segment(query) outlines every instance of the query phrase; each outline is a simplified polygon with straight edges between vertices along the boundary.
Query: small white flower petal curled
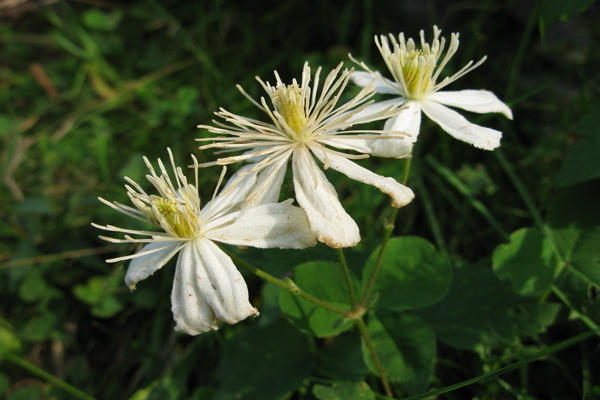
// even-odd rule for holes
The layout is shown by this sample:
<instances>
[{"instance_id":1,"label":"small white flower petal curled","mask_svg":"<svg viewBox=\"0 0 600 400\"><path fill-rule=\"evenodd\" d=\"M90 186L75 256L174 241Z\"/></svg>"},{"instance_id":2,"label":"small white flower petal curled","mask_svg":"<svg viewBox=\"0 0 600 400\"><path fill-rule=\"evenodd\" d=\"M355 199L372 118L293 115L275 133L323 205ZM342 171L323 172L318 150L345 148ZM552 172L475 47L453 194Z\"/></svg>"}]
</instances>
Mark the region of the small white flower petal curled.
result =
<instances>
[{"instance_id":1,"label":"small white flower petal curled","mask_svg":"<svg viewBox=\"0 0 600 400\"><path fill-rule=\"evenodd\" d=\"M250 304L247 286L241 274L237 269L230 258L218 248L215 244L204 238L193 239L180 253L177 264L173 289L171 297L173 314L176 325L175 330L194 335L211 330L217 329L217 321L223 321L232 324L236 323L250 316L258 315L258 311Z\"/></svg>"},{"instance_id":2,"label":"small white flower petal curled","mask_svg":"<svg viewBox=\"0 0 600 400\"><path fill-rule=\"evenodd\" d=\"M138 282L145 279L164 266L181 247L182 243L179 241L171 241L167 242L163 241L148 243L138 253L140 256L133 258L130 263L125 278L125 282L131 290L135 289ZM141 253L147 253L142 256Z\"/></svg>"},{"instance_id":3,"label":"small white flower petal curled","mask_svg":"<svg viewBox=\"0 0 600 400\"><path fill-rule=\"evenodd\" d=\"M392 178L379 175L365 168L360 166L354 162L343 157L330 153L325 154L316 148L313 152L323 163L353 179L376 187L384 193L388 194L392 199L392 206L397 207L401 207L411 202L414 197L413 191L409 188L401 184Z\"/></svg>"},{"instance_id":4,"label":"small white flower petal curled","mask_svg":"<svg viewBox=\"0 0 600 400\"><path fill-rule=\"evenodd\" d=\"M304 210L291 205L292 200L290 199L282 203L267 204L233 213L226 217L236 220L234 224L223 224L219 228L220 220L215 220L214 224L218 227L205 233L205 237L212 240L234 245L250 246L260 248L287 248L302 249L316 245L315 235L311 232Z\"/></svg>"},{"instance_id":5,"label":"small white flower petal curled","mask_svg":"<svg viewBox=\"0 0 600 400\"><path fill-rule=\"evenodd\" d=\"M469 122L461 115L457 112L443 105L433 101L425 100L421 100L422 111L433 121L439 125L444 130L452 136L460 140L482 149L489 150L493 150L499 146L502 132L489 128L480 126Z\"/></svg>"},{"instance_id":6,"label":"small white flower petal curled","mask_svg":"<svg viewBox=\"0 0 600 400\"><path fill-rule=\"evenodd\" d=\"M504 103L496 97L494 93L486 90L462 90L460 91L444 91L432 93L428 96L428 100L434 101L448 106L461 108L468 111L478 113L501 113L508 118L512 120L513 118L511 109Z\"/></svg>"},{"instance_id":7,"label":"small white flower petal curled","mask_svg":"<svg viewBox=\"0 0 600 400\"><path fill-rule=\"evenodd\" d=\"M292 162L294 187L297 201L305 212L312 231L317 235L317 239L331 247L338 248L355 246L360 240L359 228L356 223L344 210L333 187L316 163L307 149L299 146L294 153Z\"/></svg>"},{"instance_id":8,"label":"small white flower petal curled","mask_svg":"<svg viewBox=\"0 0 600 400\"><path fill-rule=\"evenodd\" d=\"M389 79L366 72L362 71L354 71L351 76L351 80L358 86L365 87L370 85L375 91L379 93L390 94L398 94L397 84Z\"/></svg>"}]
</instances>

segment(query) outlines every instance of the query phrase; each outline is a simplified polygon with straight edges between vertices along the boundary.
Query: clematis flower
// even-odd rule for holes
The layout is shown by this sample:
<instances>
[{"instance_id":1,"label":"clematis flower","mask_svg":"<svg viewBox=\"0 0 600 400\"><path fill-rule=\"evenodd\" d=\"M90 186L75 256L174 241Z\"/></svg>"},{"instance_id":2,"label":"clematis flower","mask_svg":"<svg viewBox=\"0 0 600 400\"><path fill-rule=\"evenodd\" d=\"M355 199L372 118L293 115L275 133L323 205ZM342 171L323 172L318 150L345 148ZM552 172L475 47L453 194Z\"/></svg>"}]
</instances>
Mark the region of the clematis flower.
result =
<instances>
[{"instance_id":1,"label":"clematis flower","mask_svg":"<svg viewBox=\"0 0 600 400\"><path fill-rule=\"evenodd\" d=\"M368 157L373 150L366 144L375 140L403 140L404 134L400 132L349 129L352 125L389 118L399 112L395 104L363 117L350 119L369 105L374 91L368 87L363 89L352 99L336 108L337 103L348 83L352 70L342 69L343 63L339 65L327 75L321 86L320 76L321 68L317 69L311 87L311 68L305 63L300 84L295 80L286 85L275 71L276 82L274 86L256 77L267 93L270 105L263 96L259 102L255 101L238 85L240 92L271 119L269 123L237 115L223 109L214 113L226 122L213 121L216 126L198 126L223 136L197 140L214 142L200 147L200 149L217 148L224 152L242 150L243 154L221 158L205 165L223 165L243 161L251 162L242 173L249 174L256 174L257 186L249 195L248 202L274 201L279 194L287 168L287 163L291 160L296 201L305 212L311 228L320 241L332 247L352 247L361 240L357 223L344 210L333 187L315 160L321 161L324 170L331 168L361 182L372 185L391 196L393 207L402 207L411 201L414 196L412 191L392 178L381 176L357 164L351 160ZM238 179L243 181L243 174L239 174Z\"/></svg>"},{"instance_id":2,"label":"clematis flower","mask_svg":"<svg viewBox=\"0 0 600 400\"><path fill-rule=\"evenodd\" d=\"M192 335L216 329L218 320L233 324L251 316L258 315L258 311L250 304L247 286L242 276L231 260L214 242L263 248L305 248L316 244L314 236L309 230L304 213L297 207L291 205L292 200L274 204L267 204L252 208L239 209L239 205L253 183L249 180L233 189L226 189L201 208L198 192L198 161L194 158L195 181L189 184L181 169L175 165L172 153L168 150L175 181L174 185L162 161L158 159L159 173L145 157L143 158L150 172L147 178L159 194L148 194L135 182L128 178L126 188L134 207L101 199L103 203L126 215L161 228L163 232L119 228L111 225L92 225L103 230L125 234L124 239L99 236L104 240L114 243L141 243L145 246L135 254L107 260L107 262L131 261L125 277L126 284L133 290L138 282L153 274L167 263L175 254L179 253L171 297L172 309L177 330Z\"/></svg>"},{"instance_id":3,"label":"clematis flower","mask_svg":"<svg viewBox=\"0 0 600 400\"><path fill-rule=\"evenodd\" d=\"M499 146L502 133L496 130L470 123L459 113L447 107L457 107L474 113L500 113L512 120L512 113L509 107L497 98L491 91L482 90L440 91L446 86L478 67L485 61L486 56L474 64L472 60L455 74L438 81L443 69L458 49L459 41L459 33L452 33L447 51L445 38L440 37L441 31L434 25L433 30L434 36L431 44L426 42L423 31L420 32L421 44L419 49L412 38L406 40L402 32L397 39L392 35L375 37L375 42L393 78L391 80L372 70L364 63L356 61L365 71L353 72L352 81L359 86L373 86L378 93L400 96L374 104L356 117L360 118L369 113L377 113L380 109L395 105L409 107L386 121L385 129L404 131L410 134L409 138L383 144L386 148L378 148L388 156L405 157L410 155L414 143L418 137L422 112L453 137L482 149L491 150ZM372 146L381 147L382 142L376 142Z\"/></svg>"}]
</instances>

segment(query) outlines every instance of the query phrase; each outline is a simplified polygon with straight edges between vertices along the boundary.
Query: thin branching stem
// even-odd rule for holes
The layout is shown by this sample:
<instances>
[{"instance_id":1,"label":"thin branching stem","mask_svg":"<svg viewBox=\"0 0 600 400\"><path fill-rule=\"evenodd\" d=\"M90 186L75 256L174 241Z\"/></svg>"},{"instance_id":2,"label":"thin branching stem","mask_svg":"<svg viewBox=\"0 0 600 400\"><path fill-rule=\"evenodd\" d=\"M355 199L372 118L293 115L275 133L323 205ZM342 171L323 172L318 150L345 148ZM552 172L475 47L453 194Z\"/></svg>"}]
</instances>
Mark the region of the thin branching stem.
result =
<instances>
[{"instance_id":1,"label":"thin branching stem","mask_svg":"<svg viewBox=\"0 0 600 400\"><path fill-rule=\"evenodd\" d=\"M384 225L384 229L383 236L378 255L376 259L375 264L368 281L360 303L360 305L364 307L367 303L374 285L379 273L381 266L384 252L390 239L395 225L395 222L399 209L393 207L391 215ZM401 183L406 185L409 175L411 164L411 158L406 158Z\"/></svg>"},{"instance_id":2,"label":"thin branching stem","mask_svg":"<svg viewBox=\"0 0 600 400\"><path fill-rule=\"evenodd\" d=\"M77 388L42 369L22 358L10 352L2 354L2 358L19 366L32 374L37 376L78 399L85 400L94 400L96 399Z\"/></svg>"},{"instance_id":3,"label":"thin branching stem","mask_svg":"<svg viewBox=\"0 0 600 400\"><path fill-rule=\"evenodd\" d=\"M355 320L355 323L358 328L362 338L369 352L373 362L378 372L379 377L384 388L386 396L393 397L393 393L390 385L387 379L386 372L376 351L374 344L362 317Z\"/></svg>"},{"instance_id":4,"label":"thin branching stem","mask_svg":"<svg viewBox=\"0 0 600 400\"><path fill-rule=\"evenodd\" d=\"M358 305L355 294L351 279L350 271L342 248L336 249L344 277L345 283L347 287L351 308L354 312L356 310Z\"/></svg>"},{"instance_id":5,"label":"thin branching stem","mask_svg":"<svg viewBox=\"0 0 600 400\"><path fill-rule=\"evenodd\" d=\"M293 294L301 297L308 301L338 314L348 317L352 313L338 308L320 300L299 288L291 279L279 279L252 265L238 256L234 253L220 246L219 246L234 262L237 265L249 271L263 279L280 287L288 291Z\"/></svg>"}]
</instances>

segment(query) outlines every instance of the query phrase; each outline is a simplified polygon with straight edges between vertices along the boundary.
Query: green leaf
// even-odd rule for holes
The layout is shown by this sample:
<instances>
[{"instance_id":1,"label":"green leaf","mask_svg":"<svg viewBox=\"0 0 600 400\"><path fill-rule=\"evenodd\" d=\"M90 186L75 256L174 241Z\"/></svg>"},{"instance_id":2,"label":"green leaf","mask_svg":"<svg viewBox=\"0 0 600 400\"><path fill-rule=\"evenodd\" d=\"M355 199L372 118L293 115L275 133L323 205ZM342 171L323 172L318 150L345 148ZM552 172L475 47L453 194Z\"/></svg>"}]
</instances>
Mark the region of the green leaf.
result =
<instances>
[{"instance_id":1,"label":"green leaf","mask_svg":"<svg viewBox=\"0 0 600 400\"><path fill-rule=\"evenodd\" d=\"M30 318L22 329L22 336L30 341L41 341L49 339L51 335L55 330L58 324L58 320L56 315L48 313L47 313Z\"/></svg>"},{"instance_id":2,"label":"green leaf","mask_svg":"<svg viewBox=\"0 0 600 400\"><path fill-rule=\"evenodd\" d=\"M367 368L364 362L361 347L361 339L357 333L350 331L336 337L324 344L317 354L318 360L317 374L338 380L358 382L363 380L367 371Z\"/></svg>"},{"instance_id":3,"label":"green leaf","mask_svg":"<svg viewBox=\"0 0 600 400\"><path fill-rule=\"evenodd\" d=\"M303 263L294 269L294 282L303 290L317 298L333 306L346 310L350 310L349 297L341 267L336 263L321 261ZM304 332L319 337L334 336L352 327L353 323L341 315L316 305L287 291L280 291L279 304L282 311L293 325Z\"/></svg>"},{"instance_id":4,"label":"green leaf","mask_svg":"<svg viewBox=\"0 0 600 400\"><path fill-rule=\"evenodd\" d=\"M44 297L50 289L38 268L33 268L28 271L19 288L19 295L24 301L29 302L34 302Z\"/></svg>"},{"instance_id":5,"label":"green leaf","mask_svg":"<svg viewBox=\"0 0 600 400\"><path fill-rule=\"evenodd\" d=\"M5 394L10 387L10 381L7 375L3 374L0 374L0 395L1 395Z\"/></svg>"},{"instance_id":6,"label":"green leaf","mask_svg":"<svg viewBox=\"0 0 600 400\"><path fill-rule=\"evenodd\" d=\"M229 400L234 398L238 400L274 400L279 399L301 386L302 382L309 377L314 369L315 362L306 337L283 320L265 327L250 326L235 337L228 343L217 371L221 384L213 400Z\"/></svg>"},{"instance_id":7,"label":"green leaf","mask_svg":"<svg viewBox=\"0 0 600 400\"><path fill-rule=\"evenodd\" d=\"M429 242L419 237L407 237L391 238L384 253L378 278L374 286L373 293L379 295L376 307L391 310L403 310L420 308L436 303L444 297L450 285L452 277L451 267L447 259ZM367 261L363 275L364 283L368 280L374 267L379 251L379 246L371 255Z\"/></svg>"},{"instance_id":8,"label":"green leaf","mask_svg":"<svg viewBox=\"0 0 600 400\"><path fill-rule=\"evenodd\" d=\"M597 0L571 0L567 1L561 0L542 0L540 7L540 17L546 26L558 21L566 21L578 13L583 11Z\"/></svg>"},{"instance_id":9,"label":"green leaf","mask_svg":"<svg viewBox=\"0 0 600 400\"><path fill-rule=\"evenodd\" d=\"M85 285L76 285L73 290L74 295L83 302L91 306L91 313L96 316L103 318L108 318L117 314L124 307L119 300L114 297L114 293L118 288L122 286L121 281L121 274L115 274L107 276L98 276L90 278Z\"/></svg>"},{"instance_id":10,"label":"green leaf","mask_svg":"<svg viewBox=\"0 0 600 400\"><path fill-rule=\"evenodd\" d=\"M115 30L118 26L122 18L122 14L119 10L115 10L111 12L107 12L97 9L93 8L84 12L83 17L83 21L86 26L90 28L102 31L111 31Z\"/></svg>"},{"instance_id":11,"label":"green leaf","mask_svg":"<svg viewBox=\"0 0 600 400\"><path fill-rule=\"evenodd\" d=\"M557 177L556 182L557 186L564 187L600 177L600 162L598 162L600 151L600 115L597 111L592 111L582 117L577 126L577 131L585 136L580 141L573 145L566 157ZM600 104L596 104L597 109Z\"/></svg>"},{"instance_id":12,"label":"green leaf","mask_svg":"<svg viewBox=\"0 0 600 400\"><path fill-rule=\"evenodd\" d=\"M44 393L43 382L32 382L34 383L27 386L17 388L9 394L7 395L6 400L23 400L42 399L47 398Z\"/></svg>"},{"instance_id":13,"label":"green leaf","mask_svg":"<svg viewBox=\"0 0 600 400\"><path fill-rule=\"evenodd\" d=\"M436 340L434 332L427 322L415 315L388 311L381 311L369 317L367 328L372 339L373 344L390 381L399 383L410 382L418 378L423 378L419 375L430 368L435 360L436 346ZM371 371L377 374L377 370L364 340L362 346L364 360Z\"/></svg>"},{"instance_id":14,"label":"green leaf","mask_svg":"<svg viewBox=\"0 0 600 400\"><path fill-rule=\"evenodd\" d=\"M14 330L1 324L0 325L0 355L10 352L17 352L21 349L22 345L21 341L18 336L14 331Z\"/></svg>"},{"instance_id":15,"label":"green leaf","mask_svg":"<svg viewBox=\"0 0 600 400\"><path fill-rule=\"evenodd\" d=\"M466 265L456 269L451 289L442 302L417 312L432 325L438 338L449 345L458 348L474 350L482 346L497 348L513 344L518 337L530 335L540 332L553 322L559 309L559 304L539 304L533 299L517 295L508 284L499 280L491 269Z\"/></svg>"},{"instance_id":16,"label":"green leaf","mask_svg":"<svg viewBox=\"0 0 600 400\"><path fill-rule=\"evenodd\" d=\"M375 400L375 395L365 382L353 383L341 382L343 383L337 383L330 387L322 385L316 385L313 389L313 394L320 400Z\"/></svg>"},{"instance_id":17,"label":"green leaf","mask_svg":"<svg viewBox=\"0 0 600 400\"><path fill-rule=\"evenodd\" d=\"M550 239L552 240L566 265L587 282L600 287L600 210L598 203L600 196L600 179L583 183L569 188L554 198L550 205L547 218L547 226Z\"/></svg>"},{"instance_id":18,"label":"green leaf","mask_svg":"<svg viewBox=\"0 0 600 400\"><path fill-rule=\"evenodd\" d=\"M524 296L534 296L548 290L553 282L555 271L558 265L552 245L537 228L524 228L511 234L510 243L499 245L493 253L492 264L494 271L499 278L509 280L515 292Z\"/></svg>"}]
</instances>

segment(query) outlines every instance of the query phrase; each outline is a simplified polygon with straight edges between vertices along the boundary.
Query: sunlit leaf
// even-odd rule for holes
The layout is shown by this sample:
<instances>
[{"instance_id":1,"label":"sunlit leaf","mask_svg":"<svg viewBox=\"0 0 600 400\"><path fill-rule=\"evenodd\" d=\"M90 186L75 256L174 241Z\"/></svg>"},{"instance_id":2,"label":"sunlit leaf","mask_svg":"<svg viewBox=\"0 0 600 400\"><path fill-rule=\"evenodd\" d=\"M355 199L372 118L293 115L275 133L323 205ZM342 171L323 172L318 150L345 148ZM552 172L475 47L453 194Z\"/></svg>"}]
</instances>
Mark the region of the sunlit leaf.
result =
<instances>
[{"instance_id":1,"label":"sunlit leaf","mask_svg":"<svg viewBox=\"0 0 600 400\"><path fill-rule=\"evenodd\" d=\"M375 400L375 395L365 382L355 383L347 383L336 383L330 387L322 385L316 385L313 389L313 394L320 400Z\"/></svg>"},{"instance_id":2,"label":"sunlit leaf","mask_svg":"<svg viewBox=\"0 0 600 400\"><path fill-rule=\"evenodd\" d=\"M373 290L379 296L376 307L392 310L398 310L415 309L433 304L443 298L449 287L452 277L452 271L448 260L431 243L419 237L406 237L392 238L389 242L382 259L381 269ZM379 251L378 247L368 259L363 274L363 280L366 284L374 267Z\"/></svg>"},{"instance_id":3,"label":"sunlit leaf","mask_svg":"<svg viewBox=\"0 0 600 400\"><path fill-rule=\"evenodd\" d=\"M290 322L299 329L314 336L321 337L333 336L352 327L353 323L342 315L324 308L286 291L281 291L279 301L280 308ZM350 301L341 267L335 263L320 261L306 263L298 266L294 270L294 281L301 289L333 306L346 310L350 309Z\"/></svg>"}]
</instances>

